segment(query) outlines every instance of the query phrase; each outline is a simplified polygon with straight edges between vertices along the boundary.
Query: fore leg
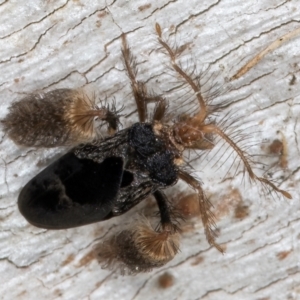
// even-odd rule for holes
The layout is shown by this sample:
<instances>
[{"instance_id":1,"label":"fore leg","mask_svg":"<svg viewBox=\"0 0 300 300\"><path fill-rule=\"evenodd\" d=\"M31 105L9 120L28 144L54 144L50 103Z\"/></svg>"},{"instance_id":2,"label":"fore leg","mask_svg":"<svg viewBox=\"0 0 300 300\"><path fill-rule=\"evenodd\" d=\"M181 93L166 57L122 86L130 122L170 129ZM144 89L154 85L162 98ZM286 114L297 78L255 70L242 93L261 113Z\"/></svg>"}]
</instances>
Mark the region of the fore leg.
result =
<instances>
[{"instance_id":1,"label":"fore leg","mask_svg":"<svg viewBox=\"0 0 300 300\"><path fill-rule=\"evenodd\" d=\"M275 185L271 182L265 178L257 176L253 171L249 162L244 153L230 137L221 129L216 125L214 124L206 124L208 125L203 125L201 129L202 132L208 134L216 134L226 141L229 146L235 151L243 163L246 171L248 174L251 180L260 182L260 183L274 191L279 193L283 195L285 197L289 199L293 198L292 197L288 192L280 189Z\"/></svg>"},{"instance_id":2,"label":"fore leg","mask_svg":"<svg viewBox=\"0 0 300 300\"><path fill-rule=\"evenodd\" d=\"M199 104L200 111L193 116L184 116L178 123L174 124L174 130L179 140L183 143L185 148L202 150L211 149L214 147L213 140L213 136L217 135L223 139L234 151L243 164L247 173L252 181L260 182L265 187L269 190L277 192L281 194L285 197L291 199L291 195L287 192L276 187L273 183L266 179L255 174L252 169L249 158L247 158L247 154L240 148L236 142L232 139L216 124L207 118L213 112L208 109L207 103L201 93L201 85L199 81L194 79L187 72L186 73L176 61L178 55L178 51L172 49L162 38L162 34L160 25L156 23L156 29L158 36L158 40L170 58L173 69L190 87L194 92Z\"/></svg>"}]
</instances>

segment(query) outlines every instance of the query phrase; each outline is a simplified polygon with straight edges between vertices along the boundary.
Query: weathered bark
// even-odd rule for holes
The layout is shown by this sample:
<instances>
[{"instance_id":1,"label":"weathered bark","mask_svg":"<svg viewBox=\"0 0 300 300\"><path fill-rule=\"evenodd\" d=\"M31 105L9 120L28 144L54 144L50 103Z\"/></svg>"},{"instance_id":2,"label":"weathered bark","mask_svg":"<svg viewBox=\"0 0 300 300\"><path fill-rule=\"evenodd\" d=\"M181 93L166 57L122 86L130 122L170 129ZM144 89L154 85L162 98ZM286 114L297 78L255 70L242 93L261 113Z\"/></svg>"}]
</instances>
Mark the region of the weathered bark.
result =
<instances>
[{"instance_id":1,"label":"weathered bark","mask_svg":"<svg viewBox=\"0 0 300 300\"><path fill-rule=\"evenodd\" d=\"M1 165L0 174L0 269L1 275L0 294L2 299L232 299L300 299L299 241L300 237L299 200L300 173L298 136L300 131L298 118L300 105L299 60L300 38L296 36L270 52L238 80L227 82L246 63L277 39L299 28L300 14L298 1L271 0L259 1L244 0L186 1L73 1L69 0L49 1L36 0L18 1L5 0L0 5L0 61L1 69L0 92L1 101L0 118L4 117L10 104L30 92L60 88L76 88L87 85L98 91L102 99L115 97L118 107L125 105L125 112L133 111L133 105L129 82L123 67L120 48L122 31L127 33L128 42L139 61L139 79L149 81L150 89L159 93L172 87L163 74L167 60L159 53L154 27L158 21L167 34L176 31L176 43L189 45L182 54L196 61L198 70L210 64L210 72L217 73L220 80L225 79L224 86L232 89L219 97L230 100L230 109L239 113L239 123L256 125L253 135L257 144L256 153L264 155L255 159L273 166L268 172L277 183L292 194L293 200L274 199L271 195L260 196L256 188L248 188L242 184L242 173L232 181L223 181L217 168L205 168L200 164L197 175L203 180L205 190L214 205L220 234L218 241L227 247L223 256L207 244L200 220L193 220L193 226L186 225L183 233L181 251L173 261L163 268L133 277L123 277L102 269L91 254L92 246L104 236L121 226L129 224L143 204L126 215L107 222L61 231L42 230L29 225L19 213L16 202L21 187L62 152L63 149L38 149L18 147L2 133L0 144ZM287 165L284 169L280 166L278 157L266 157L268 146L275 139L286 141ZM158 278L166 271L174 276L174 284L165 290L158 286ZM236 207L247 206L247 214L238 219ZM123 126L133 123L136 119L123 120ZM175 92L168 94L168 101L174 99ZM228 160L223 169L228 169L231 164ZM190 59L185 66L192 64Z\"/></svg>"}]
</instances>

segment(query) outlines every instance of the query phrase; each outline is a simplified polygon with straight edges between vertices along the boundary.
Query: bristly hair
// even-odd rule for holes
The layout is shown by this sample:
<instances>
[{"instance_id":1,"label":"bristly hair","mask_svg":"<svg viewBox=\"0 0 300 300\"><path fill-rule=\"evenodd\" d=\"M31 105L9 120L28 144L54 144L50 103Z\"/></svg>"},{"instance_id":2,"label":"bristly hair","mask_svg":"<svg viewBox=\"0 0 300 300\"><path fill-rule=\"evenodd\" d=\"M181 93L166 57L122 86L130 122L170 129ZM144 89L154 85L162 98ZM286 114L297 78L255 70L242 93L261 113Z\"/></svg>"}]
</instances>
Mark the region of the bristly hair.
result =
<instances>
[{"instance_id":1,"label":"bristly hair","mask_svg":"<svg viewBox=\"0 0 300 300\"><path fill-rule=\"evenodd\" d=\"M202 109L205 108L207 113L206 117L208 118L221 111L223 107L229 104L231 100L222 101L222 103L218 102L218 98L231 90L231 86L227 83L220 84L219 73L211 70L212 66L208 64L199 69L197 59L191 58L191 54L189 52L188 58L181 58L182 53L188 48L191 43L180 47L172 38L173 42L167 37L162 39L162 32L156 28L159 37L158 42L158 48L172 63L166 63L163 73L169 78L165 78L172 87L164 91L164 96L170 95L172 99L168 101L170 105L165 117L166 120L171 120L182 116L178 115L178 110L184 116L190 116ZM172 97L172 96L176 90L176 98ZM205 107L201 105L205 103Z\"/></svg>"},{"instance_id":2,"label":"bristly hair","mask_svg":"<svg viewBox=\"0 0 300 300\"><path fill-rule=\"evenodd\" d=\"M119 124L119 116L113 104L111 111L108 105L99 107L95 103L95 94L91 98L83 89L58 89L45 93L32 94L12 104L7 115L2 121L4 129L15 143L26 146L47 147L76 145L85 142L90 142L99 135L95 121L96 118L107 123L111 132L115 132Z\"/></svg>"},{"instance_id":3,"label":"bristly hair","mask_svg":"<svg viewBox=\"0 0 300 300\"><path fill-rule=\"evenodd\" d=\"M95 246L95 252L103 268L115 269L119 269L122 274L135 274L141 272L148 272L155 268L160 267L164 265L175 257L179 250L179 244L180 234L172 229L161 228L156 231L153 229L149 221L144 216L133 228L124 230L103 241L103 242Z\"/></svg>"}]
</instances>

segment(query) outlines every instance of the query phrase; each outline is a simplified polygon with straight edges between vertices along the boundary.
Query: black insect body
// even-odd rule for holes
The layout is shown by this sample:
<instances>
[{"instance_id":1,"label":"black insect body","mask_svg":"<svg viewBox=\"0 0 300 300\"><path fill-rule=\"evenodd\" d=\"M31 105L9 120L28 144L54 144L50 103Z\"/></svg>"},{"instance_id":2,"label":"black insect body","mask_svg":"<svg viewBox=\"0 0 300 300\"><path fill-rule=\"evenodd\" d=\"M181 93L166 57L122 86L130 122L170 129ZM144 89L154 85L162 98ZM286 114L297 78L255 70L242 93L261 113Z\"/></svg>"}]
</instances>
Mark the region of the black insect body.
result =
<instances>
[{"instance_id":1,"label":"black insect body","mask_svg":"<svg viewBox=\"0 0 300 300\"><path fill-rule=\"evenodd\" d=\"M167 104L163 97L147 93L145 82L136 81L137 67L123 34L123 51L124 62L130 81L140 121L125 129L117 131L119 117L115 108L104 107L98 108L82 94L72 97L72 90L58 90L47 93L38 102L36 94L13 104L7 117L3 120L5 129L15 142L29 146L43 146L48 147L85 141L86 143L76 147L49 166L25 185L19 196L18 203L20 211L29 222L36 226L51 229L60 229L74 227L105 220L125 213L150 195L154 195L160 211L160 224L154 229L146 218L110 237L96 247L98 258L104 267L120 267L122 272L134 273L148 271L153 268L162 266L175 257L179 249L180 215L174 211L163 191L181 179L194 189L198 196L201 217L208 242L222 252L222 248L215 242L214 217L210 210L210 203L206 197L200 182L186 171L183 154L185 150L208 150L214 148L213 135L218 135L233 149L237 157L252 181L260 183L269 190L279 193L286 197L291 198L289 193L278 188L265 178L255 175L246 154L211 117L214 112L202 96L200 83L185 71L176 61L179 52L170 48L162 38L161 27L157 23L156 28L159 43L170 58L173 70L194 93L200 108L192 115L183 115L174 120L166 120ZM64 106L53 110L57 123L51 121L51 130L31 125L39 123L40 110L45 108L52 101L59 106L59 102L55 101L55 92L61 98L63 93L67 94L68 101L63 100ZM95 115L107 124L111 135L103 139L94 134L97 130L94 121ZM147 105L152 102L156 103L152 118L148 118ZM62 124L65 132L61 138L51 136L50 131L57 133ZM26 114L23 110L24 105L27 109Z\"/></svg>"},{"instance_id":2,"label":"black insect body","mask_svg":"<svg viewBox=\"0 0 300 300\"><path fill-rule=\"evenodd\" d=\"M113 137L109 137L98 143L79 146L56 161L26 184L20 193L18 203L20 211L31 224L42 228L59 229L74 227L105 220L117 215L123 214L146 197L159 189L172 185L177 182L177 168L174 163L175 151L168 151L163 139L155 136L151 123L136 123L131 127L121 131Z\"/></svg>"},{"instance_id":3,"label":"black insect body","mask_svg":"<svg viewBox=\"0 0 300 300\"><path fill-rule=\"evenodd\" d=\"M88 159L79 159L72 153L68 153L47 168L31 180L21 191L18 202L20 213L32 224L38 227L53 229L61 229L80 226L104 220L108 217L117 200L119 189L122 184L123 172L123 159L119 157L112 157L106 158L103 162L98 163Z\"/></svg>"},{"instance_id":4,"label":"black insect body","mask_svg":"<svg viewBox=\"0 0 300 300\"><path fill-rule=\"evenodd\" d=\"M18 201L19 209L28 222L38 227L53 229L61 229L75 227L105 220L123 214L148 196L154 194L160 210L163 233L153 231L150 225L145 223L137 226L139 234L128 231L121 232L116 240L120 249L121 256L127 261L123 268L131 272L144 271L163 265L175 256L179 248L178 240L177 225L172 223L170 209L166 198L160 190L176 183L178 179L178 168L174 162L175 157L179 156L178 150L170 148L161 137L154 133L153 125L149 123L136 123L129 128L119 131L116 135L94 143L78 146L53 163L26 184L20 193ZM152 249L156 242L161 249L156 249L148 258L144 253L141 258L137 255L141 250L139 246L133 246L138 240L144 249L148 242L147 252ZM99 250L105 256L107 246L111 244L114 239L106 242L105 249ZM114 245L114 251L119 248ZM111 248L108 253L112 255ZM127 247L128 252L124 251Z\"/></svg>"}]
</instances>

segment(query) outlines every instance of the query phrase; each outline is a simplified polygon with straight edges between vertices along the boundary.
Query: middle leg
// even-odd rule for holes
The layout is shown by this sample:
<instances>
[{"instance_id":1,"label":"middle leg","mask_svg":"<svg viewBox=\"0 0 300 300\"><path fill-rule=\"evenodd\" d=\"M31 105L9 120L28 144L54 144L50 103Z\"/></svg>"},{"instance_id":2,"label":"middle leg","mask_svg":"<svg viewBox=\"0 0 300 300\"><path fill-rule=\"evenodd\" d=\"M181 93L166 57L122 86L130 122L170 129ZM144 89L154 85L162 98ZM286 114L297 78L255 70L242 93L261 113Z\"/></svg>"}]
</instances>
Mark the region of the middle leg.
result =
<instances>
[{"instance_id":1,"label":"middle leg","mask_svg":"<svg viewBox=\"0 0 300 300\"><path fill-rule=\"evenodd\" d=\"M162 96L151 94L147 92L147 88L145 82L139 81L136 78L138 72L136 59L132 54L129 47L128 47L125 34L122 34L122 51L125 67L127 71L128 76L131 82L131 85L135 101L140 122L145 122L148 120L148 116L147 105L150 103L157 103L154 112L152 119L154 121L158 121L162 120L165 114L166 109L167 105L165 100Z\"/></svg>"}]
</instances>

